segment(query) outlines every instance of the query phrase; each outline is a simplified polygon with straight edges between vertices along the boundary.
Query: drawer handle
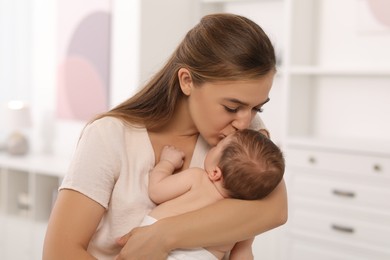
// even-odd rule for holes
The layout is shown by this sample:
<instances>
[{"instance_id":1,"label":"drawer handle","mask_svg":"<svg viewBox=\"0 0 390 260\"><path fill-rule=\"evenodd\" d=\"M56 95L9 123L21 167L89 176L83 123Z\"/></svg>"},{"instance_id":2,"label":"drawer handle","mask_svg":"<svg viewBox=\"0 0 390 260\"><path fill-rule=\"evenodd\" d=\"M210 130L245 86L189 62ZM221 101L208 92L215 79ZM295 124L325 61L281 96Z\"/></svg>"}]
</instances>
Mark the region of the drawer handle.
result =
<instances>
[{"instance_id":1,"label":"drawer handle","mask_svg":"<svg viewBox=\"0 0 390 260\"><path fill-rule=\"evenodd\" d=\"M334 230L340 232L347 233L351 234L355 232L354 229L355 228L343 226L335 224L332 224L331 227Z\"/></svg>"},{"instance_id":2,"label":"drawer handle","mask_svg":"<svg viewBox=\"0 0 390 260\"><path fill-rule=\"evenodd\" d=\"M373 169L375 172L381 172L382 170L382 169L381 165L377 164L374 164Z\"/></svg>"},{"instance_id":3,"label":"drawer handle","mask_svg":"<svg viewBox=\"0 0 390 260\"><path fill-rule=\"evenodd\" d=\"M357 195L353 192L349 191L345 191L334 189L332 192L334 195L342 197L354 198Z\"/></svg>"},{"instance_id":4,"label":"drawer handle","mask_svg":"<svg viewBox=\"0 0 390 260\"><path fill-rule=\"evenodd\" d=\"M308 162L311 164L315 164L317 162L315 157L310 156L308 159Z\"/></svg>"}]
</instances>

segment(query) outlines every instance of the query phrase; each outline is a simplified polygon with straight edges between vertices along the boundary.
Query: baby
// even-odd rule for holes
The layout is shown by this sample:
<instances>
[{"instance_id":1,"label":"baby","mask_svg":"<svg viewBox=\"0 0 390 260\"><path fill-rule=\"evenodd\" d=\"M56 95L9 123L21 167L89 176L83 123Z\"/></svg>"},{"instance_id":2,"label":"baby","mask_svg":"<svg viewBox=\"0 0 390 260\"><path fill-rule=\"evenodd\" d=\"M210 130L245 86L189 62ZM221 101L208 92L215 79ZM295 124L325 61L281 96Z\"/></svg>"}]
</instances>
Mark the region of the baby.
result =
<instances>
[{"instance_id":1,"label":"baby","mask_svg":"<svg viewBox=\"0 0 390 260\"><path fill-rule=\"evenodd\" d=\"M283 177L285 166L283 154L279 148L269 139L258 131L246 129L238 131L222 140L207 153L204 163L204 169L198 168L190 168L174 174L175 170L180 169L183 163L184 153L172 146L164 146L160 160L151 171L149 177L149 197L158 205L144 219L141 225L149 225L160 219L180 214L204 207L224 198L230 198L246 200L256 200L264 198L276 187ZM230 250L230 259L253 259L251 247L254 238L229 245L191 249L180 249L171 252L168 259L222 259ZM217 218L219 216L209 216Z\"/></svg>"}]
</instances>

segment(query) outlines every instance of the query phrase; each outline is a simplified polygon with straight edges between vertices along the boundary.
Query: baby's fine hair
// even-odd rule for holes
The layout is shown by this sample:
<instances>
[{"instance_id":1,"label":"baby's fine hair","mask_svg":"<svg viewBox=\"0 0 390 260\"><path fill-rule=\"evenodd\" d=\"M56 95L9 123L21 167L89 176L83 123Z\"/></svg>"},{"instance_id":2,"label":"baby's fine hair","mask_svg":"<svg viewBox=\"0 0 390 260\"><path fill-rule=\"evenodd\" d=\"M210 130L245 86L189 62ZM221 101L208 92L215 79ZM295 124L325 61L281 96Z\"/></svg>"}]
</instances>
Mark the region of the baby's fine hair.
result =
<instances>
[{"instance_id":1,"label":"baby's fine hair","mask_svg":"<svg viewBox=\"0 0 390 260\"><path fill-rule=\"evenodd\" d=\"M222 172L224 183L224 187L231 198L250 200L262 199L268 195L279 183L283 178L285 167L284 157L279 147L264 135L259 132L254 130L247 129L237 131L233 136L231 141L225 147L220 160L219 166Z\"/></svg>"}]
</instances>

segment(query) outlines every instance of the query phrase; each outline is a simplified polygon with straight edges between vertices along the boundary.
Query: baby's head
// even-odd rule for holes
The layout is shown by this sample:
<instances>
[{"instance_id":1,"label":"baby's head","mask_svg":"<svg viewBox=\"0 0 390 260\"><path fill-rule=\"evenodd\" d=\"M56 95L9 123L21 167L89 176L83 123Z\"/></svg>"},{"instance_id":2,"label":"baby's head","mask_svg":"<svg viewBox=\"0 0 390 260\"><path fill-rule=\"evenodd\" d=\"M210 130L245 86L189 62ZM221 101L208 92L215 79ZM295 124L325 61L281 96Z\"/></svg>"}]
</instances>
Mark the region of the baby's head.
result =
<instances>
[{"instance_id":1,"label":"baby's head","mask_svg":"<svg viewBox=\"0 0 390 260\"><path fill-rule=\"evenodd\" d=\"M223 148L218 166L221 170L223 178L223 185L227 192L229 197L233 198L249 200L254 200L263 198L269 194L279 183L283 177L285 166L284 158L282 153L278 146L274 144L271 140L259 132L254 130L245 129L237 131L231 136L229 136L227 141Z\"/></svg>"}]
</instances>

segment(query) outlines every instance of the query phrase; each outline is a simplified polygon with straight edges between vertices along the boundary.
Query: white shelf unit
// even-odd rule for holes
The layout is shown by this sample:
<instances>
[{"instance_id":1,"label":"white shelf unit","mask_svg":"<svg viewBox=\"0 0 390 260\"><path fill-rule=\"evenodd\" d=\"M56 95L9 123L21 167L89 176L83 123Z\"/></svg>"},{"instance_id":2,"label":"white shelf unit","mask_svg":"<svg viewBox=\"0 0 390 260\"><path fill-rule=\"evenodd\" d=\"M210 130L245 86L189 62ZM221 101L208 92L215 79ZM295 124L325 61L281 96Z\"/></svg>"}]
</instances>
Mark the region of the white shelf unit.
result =
<instances>
[{"instance_id":1,"label":"white shelf unit","mask_svg":"<svg viewBox=\"0 0 390 260\"><path fill-rule=\"evenodd\" d=\"M69 162L68 158L45 155L12 156L2 153L0 156L0 228L0 259L18 259L22 260L33 259L41 259L42 247L47 223L58 188L67 169Z\"/></svg>"},{"instance_id":2,"label":"white shelf unit","mask_svg":"<svg viewBox=\"0 0 390 260\"><path fill-rule=\"evenodd\" d=\"M16 216L33 219L35 221L41 221L46 222L49 217L53 200L60 183L66 171L69 160L66 160L52 156L39 156L29 155L25 157L11 156L4 154L0 154L0 181L1 193L0 212L5 215Z\"/></svg>"},{"instance_id":3,"label":"white shelf unit","mask_svg":"<svg viewBox=\"0 0 390 260\"><path fill-rule=\"evenodd\" d=\"M390 105L386 97L390 96L390 51L386 51L390 40L390 33L377 35L369 32L362 32L359 26L359 10L363 8L358 0L340 1L285 0L287 10L286 29L287 34L286 39L283 73L285 80L286 114L287 124L285 130L286 140L297 137L340 137L362 139L390 140L390 124L379 115L390 111ZM334 38L339 38L340 44L336 46ZM377 60L367 60L366 56L375 57ZM344 19L337 24L337 20L342 18Z\"/></svg>"},{"instance_id":4,"label":"white shelf unit","mask_svg":"<svg viewBox=\"0 0 390 260\"><path fill-rule=\"evenodd\" d=\"M286 10L286 42L283 63L282 77L284 81L282 92L285 100L284 116L286 123L284 128L283 143L287 164L286 175L289 203L289 220L286 226L283 245L285 249L281 260L301 260L390 259L390 245L387 238L390 237L390 205L386 199L390 194L390 122L386 118L390 111L390 54L387 47L390 43L390 30L386 33L378 34L361 30L361 12L367 11L360 0L337 1L333 0L285 0Z\"/></svg>"}]
</instances>

